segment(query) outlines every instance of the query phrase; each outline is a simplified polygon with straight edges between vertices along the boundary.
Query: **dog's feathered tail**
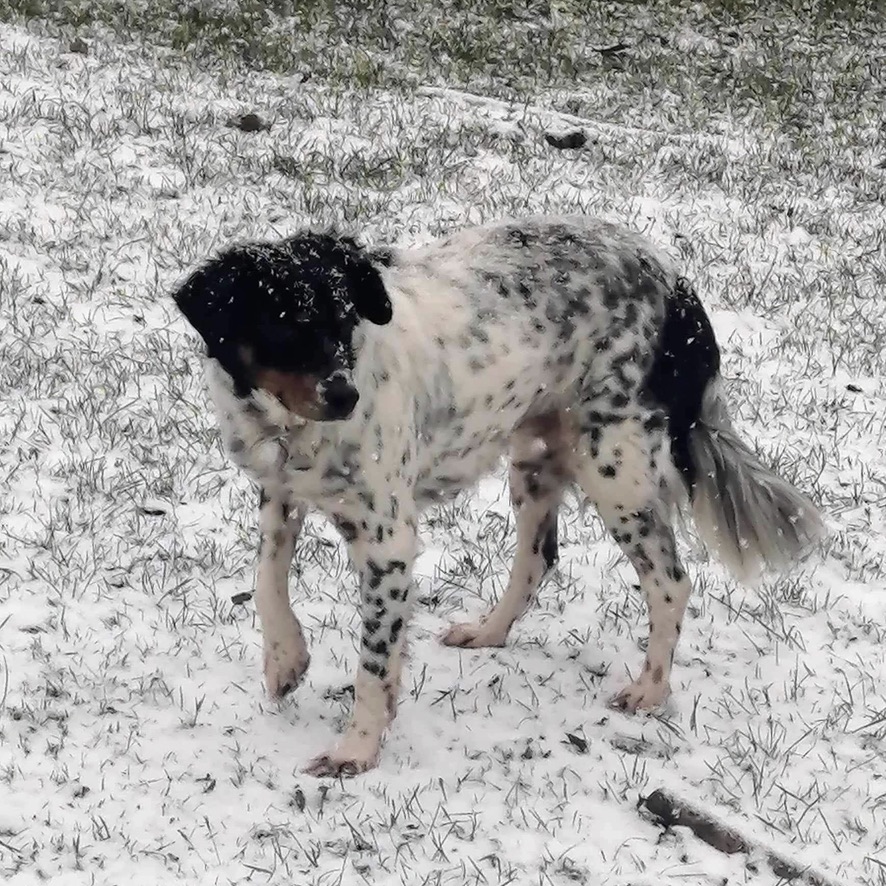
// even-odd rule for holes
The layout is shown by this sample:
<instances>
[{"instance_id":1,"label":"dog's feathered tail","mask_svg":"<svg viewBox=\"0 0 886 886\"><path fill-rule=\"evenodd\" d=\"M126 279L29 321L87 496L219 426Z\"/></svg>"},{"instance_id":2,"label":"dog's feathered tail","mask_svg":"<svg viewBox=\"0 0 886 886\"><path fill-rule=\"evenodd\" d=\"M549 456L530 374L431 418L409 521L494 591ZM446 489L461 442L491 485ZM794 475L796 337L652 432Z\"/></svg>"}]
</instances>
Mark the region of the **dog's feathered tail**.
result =
<instances>
[{"instance_id":1,"label":"dog's feathered tail","mask_svg":"<svg viewBox=\"0 0 886 886\"><path fill-rule=\"evenodd\" d=\"M788 566L826 532L821 514L811 500L761 462L747 444L742 441L732 426L723 397L719 376L708 385L703 398L699 418L689 433L689 447L695 470L695 481L690 492L695 525L707 547L713 551L738 579L751 582L766 570L778 571Z\"/></svg>"},{"instance_id":2,"label":"dog's feathered tail","mask_svg":"<svg viewBox=\"0 0 886 886\"><path fill-rule=\"evenodd\" d=\"M682 475L690 497L694 523L704 543L742 581L754 581L764 570L780 571L799 557L813 542L825 534L825 524L816 506L804 495L762 463L748 445L742 441L732 425L722 391L719 350L710 321L690 282L680 277L668 302L658 351L649 380L649 391L668 411L672 460Z\"/></svg>"}]
</instances>

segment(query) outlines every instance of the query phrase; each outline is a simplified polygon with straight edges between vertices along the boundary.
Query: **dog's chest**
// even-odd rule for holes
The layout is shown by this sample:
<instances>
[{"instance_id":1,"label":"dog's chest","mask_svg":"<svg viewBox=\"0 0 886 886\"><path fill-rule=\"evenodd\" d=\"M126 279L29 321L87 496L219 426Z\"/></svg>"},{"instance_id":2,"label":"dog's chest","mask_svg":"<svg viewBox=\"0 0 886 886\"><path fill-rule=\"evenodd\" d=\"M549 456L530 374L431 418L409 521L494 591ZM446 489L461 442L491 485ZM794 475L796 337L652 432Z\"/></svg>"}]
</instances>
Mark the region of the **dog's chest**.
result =
<instances>
[{"instance_id":1,"label":"dog's chest","mask_svg":"<svg viewBox=\"0 0 886 886\"><path fill-rule=\"evenodd\" d=\"M234 462L271 493L280 493L294 501L301 501L328 514L354 516L368 507L367 502L394 494L411 497L420 509L450 496L472 484L496 465L506 443L505 429L478 416L442 417L431 427L404 437L373 434L373 427L355 429L353 436L339 432L334 439L310 433L311 427L287 432L269 426L256 414L238 403L238 408L219 409L219 422L224 445Z\"/></svg>"},{"instance_id":2,"label":"dog's chest","mask_svg":"<svg viewBox=\"0 0 886 886\"><path fill-rule=\"evenodd\" d=\"M249 474L269 493L280 494L291 501L299 501L330 514L353 510L366 496L368 485L359 445L349 441L333 443L319 435L315 436L298 429L288 432L265 427L251 415L241 413L234 416L222 416L221 423L223 440L232 460Z\"/></svg>"}]
</instances>

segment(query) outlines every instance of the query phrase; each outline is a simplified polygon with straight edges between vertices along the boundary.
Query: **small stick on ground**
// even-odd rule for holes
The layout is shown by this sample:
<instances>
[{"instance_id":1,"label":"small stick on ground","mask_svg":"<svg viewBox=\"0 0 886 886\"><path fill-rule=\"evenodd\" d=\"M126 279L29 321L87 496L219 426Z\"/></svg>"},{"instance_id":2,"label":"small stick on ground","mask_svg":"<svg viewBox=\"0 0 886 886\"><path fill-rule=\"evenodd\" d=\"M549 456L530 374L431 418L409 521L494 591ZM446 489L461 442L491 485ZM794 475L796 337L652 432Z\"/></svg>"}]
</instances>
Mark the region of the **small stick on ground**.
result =
<instances>
[{"instance_id":1,"label":"small stick on ground","mask_svg":"<svg viewBox=\"0 0 886 886\"><path fill-rule=\"evenodd\" d=\"M639 800L638 807L645 807L657 822L666 828L678 826L687 827L700 839L714 848L727 854L759 852L763 854L775 875L785 880L801 880L814 886L843 886L838 881L768 847L730 827L710 814L660 789Z\"/></svg>"}]
</instances>

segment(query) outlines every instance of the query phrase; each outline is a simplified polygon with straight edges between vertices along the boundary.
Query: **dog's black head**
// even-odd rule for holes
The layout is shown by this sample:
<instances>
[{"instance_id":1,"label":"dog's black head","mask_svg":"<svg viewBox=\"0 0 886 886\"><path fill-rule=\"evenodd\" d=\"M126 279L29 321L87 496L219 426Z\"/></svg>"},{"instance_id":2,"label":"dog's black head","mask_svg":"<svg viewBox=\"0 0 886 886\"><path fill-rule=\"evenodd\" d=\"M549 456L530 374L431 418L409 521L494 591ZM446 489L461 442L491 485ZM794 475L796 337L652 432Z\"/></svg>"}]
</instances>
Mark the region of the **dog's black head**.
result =
<instances>
[{"instance_id":1,"label":"dog's black head","mask_svg":"<svg viewBox=\"0 0 886 886\"><path fill-rule=\"evenodd\" d=\"M276 396L289 411L311 420L344 419L351 414L359 396L351 378L355 359L352 338L357 324L364 319L381 326L391 320L393 309L378 271L362 248L352 239L323 234L304 234L276 243L262 243L231 248L196 271L173 296L179 308L204 339L208 352L232 377L238 396L260 388Z\"/></svg>"}]
</instances>

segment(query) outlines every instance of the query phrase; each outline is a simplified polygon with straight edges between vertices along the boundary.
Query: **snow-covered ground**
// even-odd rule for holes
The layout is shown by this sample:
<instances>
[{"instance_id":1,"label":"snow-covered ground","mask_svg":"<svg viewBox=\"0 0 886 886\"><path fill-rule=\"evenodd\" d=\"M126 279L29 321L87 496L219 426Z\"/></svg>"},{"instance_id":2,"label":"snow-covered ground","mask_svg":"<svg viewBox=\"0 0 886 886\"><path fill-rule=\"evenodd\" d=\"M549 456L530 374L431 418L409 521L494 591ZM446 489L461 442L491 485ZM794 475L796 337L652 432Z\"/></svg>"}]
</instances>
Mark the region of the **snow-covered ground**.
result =
<instances>
[{"instance_id":1,"label":"snow-covered ground","mask_svg":"<svg viewBox=\"0 0 886 886\"><path fill-rule=\"evenodd\" d=\"M617 108L618 78L570 92L541 88L516 105L434 85L387 90L192 64L171 52L99 39L77 54L62 40L0 23L0 879L8 883L566 884L778 883L760 855L724 855L681 829L665 833L636 809L638 798L661 786L711 811L747 836L845 883L886 884L886 459L883 454L886 411L886 144L871 88L843 115L823 73L804 129L765 116L731 115L727 96L688 107L663 85L644 113L608 114L606 124L580 117L596 105ZM305 686L279 707L262 692L259 636L252 604L230 600L253 585L255 493L224 459L203 389L196 341L167 298L186 268L227 242L336 221L371 243L420 240L452 226L516 212L578 209L629 221L681 257L715 319L734 408L749 439L824 505L834 532L821 551L790 576L745 590L692 550L686 554L697 588L677 654L673 698L658 715L631 717L607 709L606 699L642 661L645 618L633 576L593 514L569 506L560 569L502 650L458 652L435 639L453 617L480 612L501 589L513 548L509 511L500 478L426 517L420 593L400 713L376 770L352 781L323 783L299 772L347 717L357 634L354 582L332 529L314 521L298 550L291 597L308 633L314 661ZM580 124L591 138L580 151L556 151L542 135ZM682 26L671 37L674 56L709 50L702 37ZM243 111L257 111L272 127L248 134L228 124ZM755 52L755 38L729 39L718 57ZM849 46L834 65L863 64Z\"/></svg>"}]
</instances>

